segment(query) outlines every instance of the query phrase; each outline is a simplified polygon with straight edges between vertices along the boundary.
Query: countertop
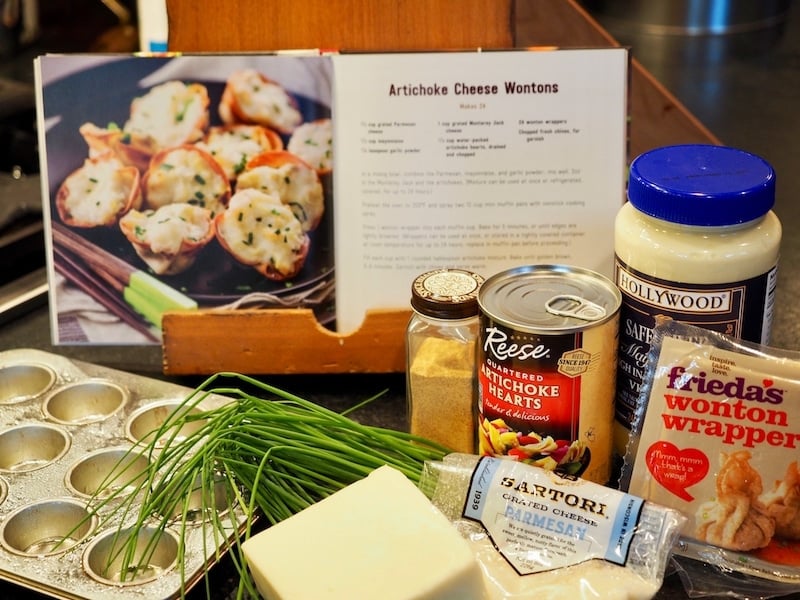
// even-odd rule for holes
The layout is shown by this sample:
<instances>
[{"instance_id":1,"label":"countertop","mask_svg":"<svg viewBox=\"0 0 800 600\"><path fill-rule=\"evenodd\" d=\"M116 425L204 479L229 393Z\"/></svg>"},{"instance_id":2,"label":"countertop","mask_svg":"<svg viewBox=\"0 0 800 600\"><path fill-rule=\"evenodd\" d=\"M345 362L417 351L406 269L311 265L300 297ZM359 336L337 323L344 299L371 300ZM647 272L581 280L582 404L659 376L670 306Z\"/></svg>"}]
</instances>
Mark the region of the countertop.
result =
<instances>
[{"instance_id":1,"label":"countertop","mask_svg":"<svg viewBox=\"0 0 800 600\"><path fill-rule=\"evenodd\" d=\"M688 107L722 142L760 155L772 163L778 175L776 211L784 227L772 345L800 351L800 307L795 299L800 295L800 236L794 235L800 224L800 142L800 120L795 113L800 103L800 15L795 9L781 26L747 34L700 36L664 36L645 34L626 23L615 22L598 15L599 20L620 42L631 45L633 55ZM386 389L386 395L353 416L362 420L384 426L405 427L405 383L403 374L380 375L273 376L268 378L272 384L328 406L343 408ZM157 347L52 347L47 307L44 301L0 327L0 350L15 348L35 348L77 359L161 379L161 349ZM687 597L678 575L671 571L657 597L661 600ZM0 596L24 599L44 598L39 594L0 582ZM218 580L219 598L227 597L231 574L224 566L214 575ZM171 378L178 383L193 387L202 377ZM534 44L535 40L526 39L524 29L518 32L518 44L524 46ZM203 597L202 590L196 590L191 597Z\"/></svg>"}]
</instances>

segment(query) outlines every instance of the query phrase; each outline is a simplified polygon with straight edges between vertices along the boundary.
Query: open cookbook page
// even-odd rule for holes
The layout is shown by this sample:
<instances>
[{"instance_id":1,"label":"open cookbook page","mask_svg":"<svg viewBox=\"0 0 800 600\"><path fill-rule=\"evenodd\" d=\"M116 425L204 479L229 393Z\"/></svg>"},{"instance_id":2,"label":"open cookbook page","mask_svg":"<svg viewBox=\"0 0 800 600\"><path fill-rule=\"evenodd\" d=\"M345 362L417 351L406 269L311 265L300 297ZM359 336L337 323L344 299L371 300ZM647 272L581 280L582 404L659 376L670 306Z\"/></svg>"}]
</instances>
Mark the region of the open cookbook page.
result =
<instances>
[{"instance_id":1,"label":"open cookbook page","mask_svg":"<svg viewBox=\"0 0 800 600\"><path fill-rule=\"evenodd\" d=\"M311 52L273 55L129 56L83 55L51 55L36 60L42 188L47 235L52 335L54 344L160 344L162 315L168 310L233 309L244 307L311 307L321 324L333 323L334 260L332 230L331 59Z\"/></svg>"},{"instance_id":2,"label":"open cookbook page","mask_svg":"<svg viewBox=\"0 0 800 600\"><path fill-rule=\"evenodd\" d=\"M161 316L174 310L310 307L321 324L346 335L358 328L369 309L407 309L411 280L422 271L440 267L465 267L485 275L520 264L564 263L612 274L613 219L623 199L626 148L627 50L613 48L592 50L390 53L322 55L318 52L155 56L55 55L40 57L35 65L53 344L161 344Z\"/></svg>"},{"instance_id":3,"label":"open cookbook page","mask_svg":"<svg viewBox=\"0 0 800 600\"><path fill-rule=\"evenodd\" d=\"M589 268L611 277L613 262L613 220L624 199L626 153L628 52L622 48L581 50L365 54L334 56L334 124L337 162L335 223L337 276L336 305L338 331L345 333L358 329L368 309L407 308L412 280L424 270L442 267L463 267L487 276L504 269L526 264L565 264Z\"/></svg>"}]
</instances>

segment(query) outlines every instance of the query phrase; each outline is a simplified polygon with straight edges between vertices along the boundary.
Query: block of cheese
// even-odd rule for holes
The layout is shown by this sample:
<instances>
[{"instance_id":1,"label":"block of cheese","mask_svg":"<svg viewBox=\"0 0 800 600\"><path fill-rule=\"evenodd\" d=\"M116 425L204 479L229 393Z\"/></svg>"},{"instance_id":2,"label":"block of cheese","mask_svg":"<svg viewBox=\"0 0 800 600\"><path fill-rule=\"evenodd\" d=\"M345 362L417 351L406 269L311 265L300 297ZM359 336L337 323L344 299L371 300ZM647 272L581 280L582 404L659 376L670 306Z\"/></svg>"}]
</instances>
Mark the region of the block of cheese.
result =
<instances>
[{"instance_id":1,"label":"block of cheese","mask_svg":"<svg viewBox=\"0 0 800 600\"><path fill-rule=\"evenodd\" d=\"M375 470L369 475L289 518L253 536L244 543L243 550L260 594L267 600L352 600L356 599L407 600L483 600L485 596L481 570L468 544L449 521L405 475L388 465Z\"/></svg>"}]
</instances>

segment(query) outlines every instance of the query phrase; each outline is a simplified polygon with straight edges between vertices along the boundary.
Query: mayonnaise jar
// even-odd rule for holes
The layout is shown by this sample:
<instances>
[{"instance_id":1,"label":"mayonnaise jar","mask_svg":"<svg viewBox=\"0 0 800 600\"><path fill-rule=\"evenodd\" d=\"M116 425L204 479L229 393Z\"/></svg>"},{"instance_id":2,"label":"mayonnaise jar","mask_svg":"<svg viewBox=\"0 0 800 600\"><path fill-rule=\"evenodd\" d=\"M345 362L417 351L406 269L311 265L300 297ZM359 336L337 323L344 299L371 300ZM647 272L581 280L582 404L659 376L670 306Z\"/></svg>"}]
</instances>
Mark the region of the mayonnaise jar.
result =
<instances>
[{"instance_id":1,"label":"mayonnaise jar","mask_svg":"<svg viewBox=\"0 0 800 600\"><path fill-rule=\"evenodd\" d=\"M652 333L657 318L671 318L756 343L767 344L771 330L782 224L772 210L775 198L775 172L769 163L757 156L735 148L700 144L661 147L640 155L631 163L628 187L628 200L619 211L615 223L615 282L622 294L615 408L615 454L623 457L645 371Z\"/></svg>"}]
</instances>

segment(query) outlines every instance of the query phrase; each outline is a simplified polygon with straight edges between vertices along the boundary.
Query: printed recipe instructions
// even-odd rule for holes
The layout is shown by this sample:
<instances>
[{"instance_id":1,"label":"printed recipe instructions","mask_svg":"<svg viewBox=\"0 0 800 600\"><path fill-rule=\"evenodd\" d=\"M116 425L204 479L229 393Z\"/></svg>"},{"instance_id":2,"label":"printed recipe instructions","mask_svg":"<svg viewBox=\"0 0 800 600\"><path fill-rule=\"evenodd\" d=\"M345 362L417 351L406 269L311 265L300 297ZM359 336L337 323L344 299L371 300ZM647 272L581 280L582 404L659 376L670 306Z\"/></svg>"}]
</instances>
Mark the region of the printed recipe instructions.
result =
<instances>
[{"instance_id":1,"label":"printed recipe instructions","mask_svg":"<svg viewBox=\"0 0 800 600\"><path fill-rule=\"evenodd\" d=\"M613 261L613 220L624 198L627 50L619 48L583 50L334 55L334 102L337 167L336 200L337 325L344 333L359 327L366 309L404 307L410 283L421 271L441 266L466 268L487 275L521 264L570 264L592 269L610 277Z\"/></svg>"}]
</instances>

